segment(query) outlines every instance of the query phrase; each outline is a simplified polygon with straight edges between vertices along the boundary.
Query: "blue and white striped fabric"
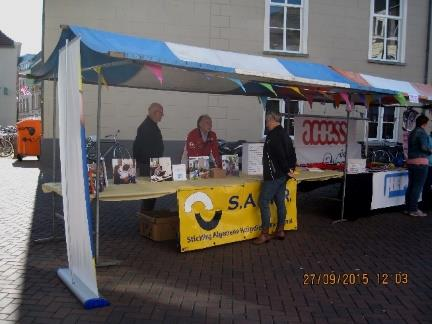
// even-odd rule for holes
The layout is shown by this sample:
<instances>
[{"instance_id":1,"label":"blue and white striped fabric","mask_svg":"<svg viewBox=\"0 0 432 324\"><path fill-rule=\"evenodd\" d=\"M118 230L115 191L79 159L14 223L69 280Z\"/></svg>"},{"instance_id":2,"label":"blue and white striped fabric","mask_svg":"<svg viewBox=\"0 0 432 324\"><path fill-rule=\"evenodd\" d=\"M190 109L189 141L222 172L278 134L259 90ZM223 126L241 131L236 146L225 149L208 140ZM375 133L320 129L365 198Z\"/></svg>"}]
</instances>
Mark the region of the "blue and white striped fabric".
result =
<instances>
[{"instance_id":1,"label":"blue and white striped fabric","mask_svg":"<svg viewBox=\"0 0 432 324\"><path fill-rule=\"evenodd\" d=\"M97 74L90 69L95 66L103 66L103 74L108 85L142 88L191 92L250 95L257 96L276 96L268 88L262 87L259 83L268 83L280 88L286 86L310 86L322 89L335 89L340 91L357 92L394 93L385 90L361 85L343 76L328 66L315 63L291 61L284 59L231 52L179 44L104 31L77 26L69 26L64 28L56 49L43 67L31 72L34 76L42 79L56 78L56 73L58 50L65 43L66 39L80 38L82 44L81 48L82 64L83 69L88 69L83 74L85 83L97 83ZM146 63L162 65L163 80L162 84L155 77L150 70L145 67Z\"/></svg>"}]
</instances>

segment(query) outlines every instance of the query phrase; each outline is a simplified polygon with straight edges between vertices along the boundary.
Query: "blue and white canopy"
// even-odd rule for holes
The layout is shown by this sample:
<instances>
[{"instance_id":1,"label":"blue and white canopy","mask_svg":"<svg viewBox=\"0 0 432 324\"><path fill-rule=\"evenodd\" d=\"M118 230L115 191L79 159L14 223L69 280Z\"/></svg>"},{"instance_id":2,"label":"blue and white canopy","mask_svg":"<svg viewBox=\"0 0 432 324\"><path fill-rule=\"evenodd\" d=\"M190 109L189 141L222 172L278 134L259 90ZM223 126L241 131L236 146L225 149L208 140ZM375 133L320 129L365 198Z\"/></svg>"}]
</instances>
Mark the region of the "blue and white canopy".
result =
<instances>
[{"instance_id":1,"label":"blue and white canopy","mask_svg":"<svg viewBox=\"0 0 432 324\"><path fill-rule=\"evenodd\" d=\"M84 83L97 84L98 76L94 68L101 67L104 79L109 86L117 86L175 91L277 97L301 97L301 95L289 87L299 87L319 93L319 90L328 90L336 92L394 94L394 92L360 84L343 76L328 66L315 63L290 61L285 59L237 53L155 40L76 26L63 27L61 36L55 49L44 65L32 70L32 76L39 79L57 79L58 52L67 42L77 37L81 39L81 59Z\"/></svg>"}]
</instances>

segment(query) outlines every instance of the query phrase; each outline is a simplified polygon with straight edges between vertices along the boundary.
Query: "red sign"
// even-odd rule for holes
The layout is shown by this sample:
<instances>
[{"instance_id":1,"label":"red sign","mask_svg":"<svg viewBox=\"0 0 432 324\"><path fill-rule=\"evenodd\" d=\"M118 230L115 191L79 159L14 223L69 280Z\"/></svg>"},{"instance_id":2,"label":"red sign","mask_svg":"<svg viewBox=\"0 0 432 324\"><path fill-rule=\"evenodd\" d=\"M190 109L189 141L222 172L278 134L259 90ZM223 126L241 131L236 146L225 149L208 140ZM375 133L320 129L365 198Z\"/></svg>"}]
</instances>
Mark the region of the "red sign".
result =
<instances>
[{"instance_id":1,"label":"red sign","mask_svg":"<svg viewBox=\"0 0 432 324\"><path fill-rule=\"evenodd\" d=\"M322 145L341 144L345 144L347 140L347 121L331 120L327 120L305 119L303 122L303 129L302 140L304 145Z\"/></svg>"}]
</instances>

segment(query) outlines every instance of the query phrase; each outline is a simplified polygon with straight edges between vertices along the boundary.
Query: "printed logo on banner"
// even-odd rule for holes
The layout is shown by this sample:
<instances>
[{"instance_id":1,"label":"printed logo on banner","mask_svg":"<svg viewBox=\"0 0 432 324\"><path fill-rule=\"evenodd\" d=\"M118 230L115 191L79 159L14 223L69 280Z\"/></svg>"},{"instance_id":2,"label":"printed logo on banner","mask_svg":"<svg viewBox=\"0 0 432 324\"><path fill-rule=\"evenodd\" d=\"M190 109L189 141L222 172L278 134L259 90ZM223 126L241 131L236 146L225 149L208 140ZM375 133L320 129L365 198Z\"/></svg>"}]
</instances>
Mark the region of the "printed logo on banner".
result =
<instances>
[{"instance_id":1,"label":"printed logo on banner","mask_svg":"<svg viewBox=\"0 0 432 324\"><path fill-rule=\"evenodd\" d=\"M308 120L303 121L303 127L304 131L302 135L302 140L305 145L320 145L345 144L347 140L347 121L323 120Z\"/></svg>"},{"instance_id":2,"label":"printed logo on banner","mask_svg":"<svg viewBox=\"0 0 432 324\"><path fill-rule=\"evenodd\" d=\"M199 202L203 204L206 210L210 211L213 210L213 203L210 197L206 193L202 192L196 192L189 196L186 200L184 204L184 210L188 213L192 212L192 207L195 203ZM201 215L201 213L195 213L195 217L198 224L201 228L207 231L211 231L217 227L222 217L222 210L216 210L212 219L206 221ZM253 197L252 193L249 193L244 203L241 206L239 200L241 196L235 195L231 196L228 200L228 210L245 209L249 206L254 207L258 207ZM287 202L291 202L289 190L285 189L285 198ZM274 204L274 200L270 203Z\"/></svg>"},{"instance_id":3,"label":"printed logo on banner","mask_svg":"<svg viewBox=\"0 0 432 324\"><path fill-rule=\"evenodd\" d=\"M206 194L202 192L196 192L189 196L186 200L184 206L184 210L189 213L192 212L192 205L198 202L203 203L206 210L213 210L213 204L211 198ZM211 231L217 227L221 219L222 215L222 210L216 210L214 215L212 219L206 222L202 217L200 213L195 213L195 217L199 226L203 229L207 231Z\"/></svg>"},{"instance_id":4,"label":"printed logo on banner","mask_svg":"<svg viewBox=\"0 0 432 324\"><path fill-rule=\"evenodd\" d=\"M408 178L408 174L405 172L400 172L402 173L397 173L389 174L385 175L384 180L384 196L391 198L405 196L405 194L407 187L407 183L406 179Z\"/></svg>"}]
</instances>

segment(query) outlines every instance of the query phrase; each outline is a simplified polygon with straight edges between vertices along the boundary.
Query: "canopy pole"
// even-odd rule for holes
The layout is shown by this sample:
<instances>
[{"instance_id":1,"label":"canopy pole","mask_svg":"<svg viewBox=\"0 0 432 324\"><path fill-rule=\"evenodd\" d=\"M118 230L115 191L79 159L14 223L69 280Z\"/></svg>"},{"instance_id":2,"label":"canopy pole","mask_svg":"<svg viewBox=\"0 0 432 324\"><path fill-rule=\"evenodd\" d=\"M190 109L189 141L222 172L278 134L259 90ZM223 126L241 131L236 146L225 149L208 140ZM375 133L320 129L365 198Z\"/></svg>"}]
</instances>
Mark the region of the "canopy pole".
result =
<instances>
[{"instance_id":1,"label":"canopy pole","mask_svg":"<svg viewBox=\"0 0 432 324\"><path fill-rule=\"evenodd\" d=\"M333 224L346 221L348 220L344 218L345 206L346 186L347 177L348 157L348 153L349 131L349 126L350 112L351 111L347 110L346 120L347 124L347 136L345 146L345 153L344 174L344 178L343 185L342 198L341 217L340 219L333 222Z\"/></svg>"},{"instance_id":2,"label":"canopy pole","mask_svg":"<svg viewBox=\"0 0 432 324\"><path fill-rule=\"evenodd\" d=\"M53 88L54 92L53 99L53 118L52 123L53 127L52 144L52 182L55 183L56 181L56 143L57 113L56 114L57 108L57 81L54 81L54 85ZM56 216L63 220L63 215L56 213L56 193L53 192L51 195L52 197L52 224L51 235L45 238L37 239L32 242L37 243L43 243L52 241L61 240L61 237L56 237L55 229L56 223Z\"/></svg>"},{"instance_id":3,"label":"canopy pole","mask_svg":"<svg viewBox=\"0 0 432 324\"><path fill-rule=\"evenodd\" d=\"M101 101L102 79L103 78L102 71L102 66L98 72L98 96L97 119L97 132L96 136L97 148L96 176L95 211L95 262L97 267L101 267L117 265L121 263L120 261L116 260L104 260L102 263L100 256L100 245L99 241L100 233L100 194L99 196L100 188L100 169L102 157L101 156L100 140L101 136Z\"/></svg>"},{"instance_id":4,"label":"canopy pole","mask_svg":"<svg viewBox=\"0 0 432 324\"><path fill-rule=\"evenodd\" d=\"M99 197L100 185L100 152L100 131L101 105L102 71L102 67L98 74L98 96L97 119L97 136L96 134L97 147L96 158L97 156L96 169L96 190L95 197L96 197L95 201L96 205L95 210L95 260L97 265L99 262L99 227L100 205Z\"/></svg>"}]
</instances>

